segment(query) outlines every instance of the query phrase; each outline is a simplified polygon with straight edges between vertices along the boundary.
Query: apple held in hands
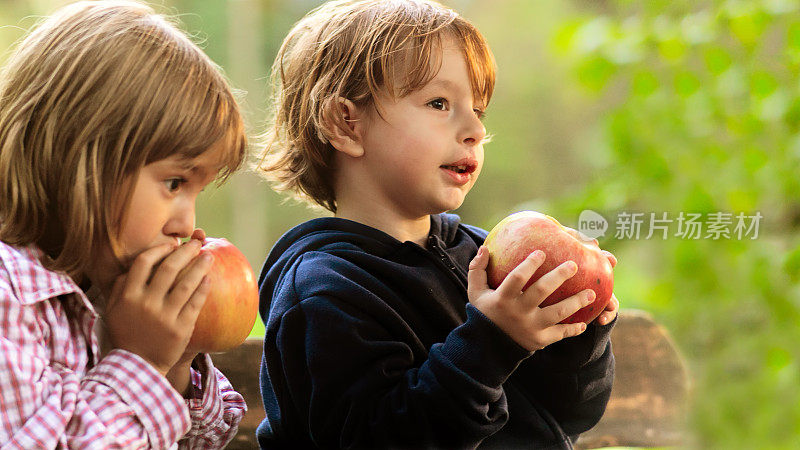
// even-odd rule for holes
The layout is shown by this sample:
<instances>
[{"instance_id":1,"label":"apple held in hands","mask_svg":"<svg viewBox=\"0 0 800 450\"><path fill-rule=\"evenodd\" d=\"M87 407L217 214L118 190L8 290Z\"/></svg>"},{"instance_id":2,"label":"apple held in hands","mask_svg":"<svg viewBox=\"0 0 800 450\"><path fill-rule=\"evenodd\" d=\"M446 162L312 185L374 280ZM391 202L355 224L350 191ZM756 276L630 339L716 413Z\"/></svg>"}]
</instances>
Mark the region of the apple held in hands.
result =
<instances>
[{"instance_id":1,"label":"apple held in hands","mask_svg":"<svg viewBox=\"0 0 800 450\"><path fill-rule=\"evenodd\" d=\"M561 323L591 322L601 313L609 302L613 292L613 276L611 263L594 241L585 242L573 235L555 219L544 214L532 211L522 211L506 217L491 230L485 241L490 257L487 270L489 286L496 289L507 275L531 253L538 249L545 253L546 259L526 284L525 289L546 273L568 260L574 261L578 267L577 274L567 280L554 292L543 301L540 306L549 306L586 289L594 290L596 297L593 303L583 308Z\"/></svg>"},{"instance_id":2,"label":"apple held in hands","mask_svg":"<svg viewBox=\"0 0 800 450\"><path fill-rule=\"evenodd\" d=\"M227 240L218 238L206 238L201 251L207 251L213 255L214 261L208 275L210 283L210 290L205 303L197 319L192 337L187 347L187 351L210 353L227 351L241 344L250 333L257 317L259 299L256 280L251 266L243 254Z\"/></svg>"}]
</instances>

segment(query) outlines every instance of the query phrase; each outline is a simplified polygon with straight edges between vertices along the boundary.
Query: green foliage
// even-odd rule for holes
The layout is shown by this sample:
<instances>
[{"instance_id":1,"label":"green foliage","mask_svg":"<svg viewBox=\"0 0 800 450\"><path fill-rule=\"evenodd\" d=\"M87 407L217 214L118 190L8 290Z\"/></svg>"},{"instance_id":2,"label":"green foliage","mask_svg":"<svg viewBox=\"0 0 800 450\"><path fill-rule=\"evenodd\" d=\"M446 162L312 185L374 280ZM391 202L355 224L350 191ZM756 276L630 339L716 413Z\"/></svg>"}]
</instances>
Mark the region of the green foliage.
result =
<instances>
[{"instance_id":1,"label":"green foliage","mask_svg":"<svg viewBox=\"0 0 800 450\"><path fill-rule=\"evenodd\" d=\"M678 7L657 2L611 2L605 14L568 19L553 36L552 49L570 62L575 85L607 106L595 138L576 151L583 153L602 151L605 158L593 168L604 175L573 195L551 202L552 213L573 218L583 209L605 211L610 220L617 211L667 212L674 218L679 212L763 214L758 239L705 239L627 240L607 235L601 244L614 250L619 260L615 287L625 307L629 299L654 313L673 333L688 360L695 384L690 425L701 448L798 448L800 444L800 294L800 254L798 210L800 170L800 7L794 1L705 1Z\"/></svg>"}]
</instances>

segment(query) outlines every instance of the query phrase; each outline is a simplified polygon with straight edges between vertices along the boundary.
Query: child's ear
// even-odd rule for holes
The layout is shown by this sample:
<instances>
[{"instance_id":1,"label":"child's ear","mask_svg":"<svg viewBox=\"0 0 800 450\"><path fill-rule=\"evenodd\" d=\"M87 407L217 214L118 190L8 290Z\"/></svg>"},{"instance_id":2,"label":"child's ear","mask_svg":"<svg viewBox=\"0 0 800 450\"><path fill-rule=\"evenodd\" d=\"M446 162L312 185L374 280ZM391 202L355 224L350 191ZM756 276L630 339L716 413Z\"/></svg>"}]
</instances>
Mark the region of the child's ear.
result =
<instances>
[{"instance_id":1,"label":"child's ear","mask_svg":"<svg viewBox=\"0 0 800 450\"><path fill-rule=\"evenodd\" d=\"M363 156L364 152L360 135L362 127L360 122L362 119L362 113L353 102L347 99L340 97L331 107L332 111L329 112L328 119L326 124L330 134L327 139L335 149L351 157L358 157Z\"/></svg>"}]
</instances>

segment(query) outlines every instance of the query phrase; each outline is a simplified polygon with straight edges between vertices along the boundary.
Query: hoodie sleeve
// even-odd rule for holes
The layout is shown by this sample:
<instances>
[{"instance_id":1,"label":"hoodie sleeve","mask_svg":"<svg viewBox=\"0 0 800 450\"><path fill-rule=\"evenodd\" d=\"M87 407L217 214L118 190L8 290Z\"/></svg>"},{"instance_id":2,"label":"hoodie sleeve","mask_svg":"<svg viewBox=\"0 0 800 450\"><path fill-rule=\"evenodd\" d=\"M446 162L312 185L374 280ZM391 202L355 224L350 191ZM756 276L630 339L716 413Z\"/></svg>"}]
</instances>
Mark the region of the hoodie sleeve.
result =
<instances>
[{"instance_id":1,"label":"hoodie sleeve","mask_svg":"<svg viewBox=\"0 0 800 450\"><path fill-rule=\"evenodd\" d=\"M611 392L614 374L614 357L611 346L610 334L616 320L603 326L593 323L588 326L586 331L580 335L557 342L537 352L522 364L514 375L515 379L522 380L518 385L547 409L561 426L565 433L575 440L580 433L590 429L600 420L606 408Z\"/></svg>"},{"instance_id":2,"label":"hoodie sleeve","mask_svg":"<svg viewBox=\"0 0 800 450\"><path fill-rule=\"evenodd\" d=\"M299 417L307 418L306 427L315 445L323 447L357 447L472 448L504 426L509 416L502 384L529 353L509 338L476 309L468 305L466 322L452 331L442 343L433 345L428 355L415 354L401 338L408 331L393 327L401 323L391 321L391 312L381 310L380 304L354 293L358 301L323 295L307 298L283 314L275 339L281 373L270 370L270 378L280 377Z\"/></svg>"}]
</instances>

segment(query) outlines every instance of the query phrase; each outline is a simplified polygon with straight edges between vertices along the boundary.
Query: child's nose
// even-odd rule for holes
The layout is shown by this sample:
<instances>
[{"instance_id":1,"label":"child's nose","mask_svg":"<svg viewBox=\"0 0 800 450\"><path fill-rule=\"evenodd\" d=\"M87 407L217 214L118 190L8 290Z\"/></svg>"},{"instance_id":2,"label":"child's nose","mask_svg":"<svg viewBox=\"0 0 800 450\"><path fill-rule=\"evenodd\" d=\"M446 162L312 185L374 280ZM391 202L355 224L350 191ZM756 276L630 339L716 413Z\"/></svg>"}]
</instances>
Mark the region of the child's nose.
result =
<instances>
[{"instance_id":1,"label":"child's nose","mask_svg":"<svg viewBox=\"0 0 800 450\"><path fill-rule=\"evenodd\" d=\"M181 205L176 208L165 227L164 233L172 237L185 238L191 236L191 235L195 228L195 213L194 202Z\"/></svg>"},{"instance_id":2,"label":"child's nose","mask_svg":"<svg viewBox=\"0 0 800 450\"><path fill-rule=\"evenodd\" d=\"M484 125L477 116L472 115L472 119L465 125L463 137L461 139L463 143L472 146L476 145L482 142L486 134L486 130Z\"/></svg>"}]
</instances>

